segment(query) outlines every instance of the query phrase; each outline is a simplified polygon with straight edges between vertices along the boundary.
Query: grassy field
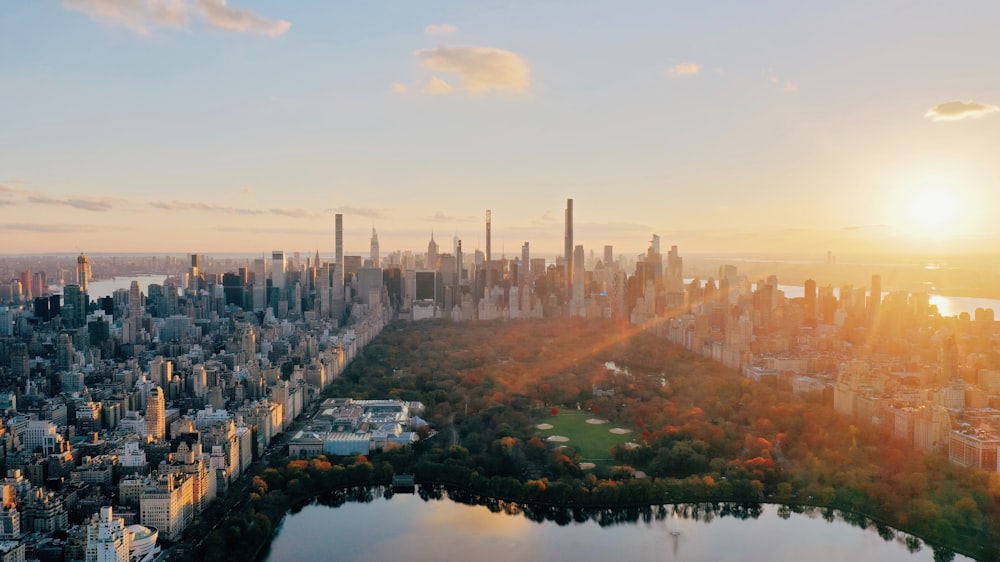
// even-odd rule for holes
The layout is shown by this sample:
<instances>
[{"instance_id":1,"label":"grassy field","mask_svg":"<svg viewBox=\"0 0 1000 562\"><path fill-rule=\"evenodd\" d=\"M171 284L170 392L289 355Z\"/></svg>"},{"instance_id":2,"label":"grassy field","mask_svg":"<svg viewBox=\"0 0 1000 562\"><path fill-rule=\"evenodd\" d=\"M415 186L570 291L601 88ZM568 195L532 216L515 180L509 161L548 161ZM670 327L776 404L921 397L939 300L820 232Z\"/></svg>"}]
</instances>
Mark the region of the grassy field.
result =
<instances>
[{"instance_id":1,"label":"grassy field","mask_svg":"<svg viewBox=\"0 0 1000 562\"><path fill-rule=\"evenodd\" d=\"M556 443L568 445L576 449L584 459L592 462L611 460L610 448L614 445L627 442L632 439L633 434L617 435L608 431L616 425L610 423L600 424L588 424L585 420L600 417L590 412L568 412L538 420L540 424L551 424L553 429L537 430L542 439L555 435L565 436L570 440L565 443Z\"/></svg>"}]
</instances>

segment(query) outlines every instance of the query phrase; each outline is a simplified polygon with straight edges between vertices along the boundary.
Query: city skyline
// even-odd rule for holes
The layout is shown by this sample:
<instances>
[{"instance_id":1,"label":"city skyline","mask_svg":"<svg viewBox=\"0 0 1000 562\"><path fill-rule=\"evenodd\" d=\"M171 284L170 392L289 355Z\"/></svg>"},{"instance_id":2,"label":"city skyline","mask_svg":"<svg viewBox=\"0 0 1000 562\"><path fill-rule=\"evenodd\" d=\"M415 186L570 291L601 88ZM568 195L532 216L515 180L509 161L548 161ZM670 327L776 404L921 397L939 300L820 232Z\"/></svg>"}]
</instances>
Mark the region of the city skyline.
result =
<instances>
[{"instance_id":1,"label":"city skyline","mask_svg":"<svg viewBox=\"0 0 1000 562\"><path fill-rule=\"evenodd\" d=\"M333 251L334 214L344 214L344 247L361 253L377 228L381 248L419 250L434 231L441 241L458 235L467 251L485 247L485 210L491 210L493 254L515 256L525 240L538 255L562 254L564 202L575 199L575 243L598 253L608 243L620 253L640 253L653 233L689 252L832 252L993 251L1000 236L987 211L1000 205L997 123L1000 85L990 23L1000 6L974 1L975 19L929 2L802 6L784 1L748 6L733 2L712 7L646 2L505 3L339 6L211 0L155 2L68 0L7 6L0 21L0 80L8 102L0 108L0 227L5 253L259 253L273 249Z\"/></svg>"}]
</instances>

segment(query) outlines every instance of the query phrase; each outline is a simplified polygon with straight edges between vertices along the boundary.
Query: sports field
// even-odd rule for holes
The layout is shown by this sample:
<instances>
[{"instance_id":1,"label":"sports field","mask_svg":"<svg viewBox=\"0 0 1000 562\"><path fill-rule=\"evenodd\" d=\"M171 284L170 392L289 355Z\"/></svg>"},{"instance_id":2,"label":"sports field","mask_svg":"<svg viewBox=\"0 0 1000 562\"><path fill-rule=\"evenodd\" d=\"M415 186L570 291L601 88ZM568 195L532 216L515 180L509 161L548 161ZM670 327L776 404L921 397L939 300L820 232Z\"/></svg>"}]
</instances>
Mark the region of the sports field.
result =
<instances>
[{"instance_id":1,"label":"sports field","mask_svg":"<svg viewBox=\"0 0 1000 562\"><path fill-rule=\"evenodd\" d=\"M553 416L549 416L539 421L537 430L540 437L544 440L554 436L568 438L568 442L556 438L549 442L567 445L576 449L584 460L595 461L604 461L611 460L610 448L617 444L628 442L633 438L631 432L624 434L618 434L611 432L616 426L603 420L589 412L568 412ZM604 423L594 423L600 420Z\"/></svg>"}]
</instances>

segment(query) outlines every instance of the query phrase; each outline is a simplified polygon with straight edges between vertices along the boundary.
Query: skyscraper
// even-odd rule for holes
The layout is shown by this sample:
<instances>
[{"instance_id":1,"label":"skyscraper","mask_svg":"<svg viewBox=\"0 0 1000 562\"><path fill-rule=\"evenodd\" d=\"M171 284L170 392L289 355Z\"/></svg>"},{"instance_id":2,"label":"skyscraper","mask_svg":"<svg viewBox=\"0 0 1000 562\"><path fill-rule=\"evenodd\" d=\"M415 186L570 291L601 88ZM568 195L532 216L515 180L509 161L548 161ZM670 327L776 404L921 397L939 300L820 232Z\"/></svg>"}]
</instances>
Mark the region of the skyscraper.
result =
<instances>
[{"instance_id":1,"label":"skyscraper","mask_svg":"<svg viewBox=\"0 0 1000 562\"><path fill-rule=\"evenodd\" d=\"M491 210L488 209L486 212L486 266L487 272L490 268L492 259L491 248Z\"/></svg>"},{"instance_id":2,"label":"skyscraper","mask_svg":"<svg viewBox=\"0 0 1000 562\"><path fill-rule=\"evenodd\" d=\"M190 259L190 264L185 289L196 292L200 290L201 260L201 256L197 254L191 254Z\"/></svg>"},{"instance_id":3,"label":"skyscraper","mask_svg":"<svg viewBox=\"0 0 1000 562\"><path fill-rule=\"evenodd\" d=\"M882 297L881 280L881 276L876 274L872 276L871 288L868 306L868 322L870 327L874 327L878 319Z\"/></svg>"},{"instance_id":4,"label":"skyscraper","mask_svg":"<svg viewBox=\"0 0 1000 562\"><path fill-rule=\"evenodd\" d=\"M530 271L530 244L526 240L522 246L521 259L518 267L519 277L519 281L522 285L527 283L531 280Z\"/></svg>"},{"instance_id":5,"label":"skyscraper","mask_svg":"<svg viewBox=\"0 0 1000 562\"><path fill-rule=\"evenodd\" d=\"M576 245L574 251L573 263L572 308L571 314L575 315L584 316L586 312L584 304L584 299L585 289L584 285L585 279L585 258L584 247L581 245Z\"/></svg>"},{"instance_id":6,"label":"skyscraper","mask_svg":"<svg viewBox=\"0 0 1000 562\"><path fill-rule=\"evenodd\" d=\"M437 270L438 252L438 246L434 239L434 234L432 229L431 238L428 244L427 258L426 269Z\"/></svg>"},{"instance_id":7,"label":"skyscraper","mask_svg":"<svg viewBox=\"0 0 1000 562\"><path fill-rule=\"evenodd\" d=\"M805 317L807 321L815 323L817 308L817 285L815 280L811 279L807 279L804 283L804 307Z\"/></svg>"},{"instance_id":8,"label":"skyscraper","mask_svg":"<svg viewBox=\"0 0 1000 562\"><path fill-rule=\"evenodd\" d=\"M71 369L75 361L75 355L73 342L69 335L65 333L60 333L57 340L56 353L56 365L59 370L64 371Z\"/></svg>"},{"instance_id":9,"label":"skyscraper","mask_svg":"<svg viewBox=\"0 0 1000 562\"><path fill-rule=\"evenodd\" d=\"M604 245L604 266L610 271L614 271L613 245Z\"/></svg>"},{"instance_id":10,"label":"skyscraper","mask_svg":"<svg viewBox=\"0 0 1000 562\"><path fill-rule=\"evenodd\" d=\"M573 286L573 253L574 249L573 238L573 200L569 198L566 205L565 218L564 255L566 285L567 295L571 295Z\"/></svg>"},{"instance_id":11,"label":"skyscraper","mask_svg":"<svg viewBox=\"0 0 1000 562\"><path fill-rule=\"evenodd\" d=\"M341 277L340 281L343 285L344 258L343 237L343 215L339 213L335 215L335 262L339 267Z\"/></svg>"},{"instance_id":12,"label":"skyscraper","mask_svg":"<svg viewBox=\"0 0 1000 562\"><path fill-rule=\"evenodd\" d=\"M79 285L81 293L89 293L89 281L91 274L90 264L87 256L81 253L77 259L77 285Z\"/></svg>"},{"instance_id":13,"label":"skyscraper","mask_svg":"<svg viewBox=\"0 0 1000 562\"><path fill-rule=\"evenodd\" d=\"M283 291L285 287L285 261L284 252L281 250L274 250L272 253L272 288Z\"/></svg>"},{"instance_id":14,"label":"skyscraper","mask_svg":"<svg viewBox=\"0 0 1000 562\"><path fill-rule=\"evenodd\" d=\"M86 292L82 291L80 286L75 284L72 284L64 286L63 305L61 309L61 314L66 323L72 327L77 327L81 326L85 323L89 298ZM56 311L52 314L58 314Z\"/></svg>"},{"instance_id":15,"label":"skyscraper","mask_svg":"<svg viewBox=\"0 0 1000 562\"><path fill-rule=\"evenodd\" d=\"M164 392L162 388L158 386L152 386L146 405L146 414L145 419L148 433L157 441L165 439L165 401Z\"/></svg>"},{"instance_id":16,"label":"skyscraper","mask_svg":"<svg viewBox=\"0 0 1000 562\"><path fill-rule=\"evenodd\" d=\"M378 236L374 227L372 229L372 235L370 245L370 259L373 268L380 268L380 253Z\"/></svg>"},{"instance_id":17,"label":"skyscraper","mask_svg":"<svg viewBox=\"0 0 1000 562\"><path fill-rule=\"evenodd\" d=\"M128 305L129 317L134 318L138 318L142 316L143 309L142 302L142 296L138 281L133 280L130 285L128 296Z\"/></svg>"},{"instance_id":18,"label":"skyscraper","mask_svg":"<svg viewBox=\"0 0 1000 562\"><path fill-rule=\"evenodd\" d=\"M20 272L18 277L21 285L22 293L22 299L25 303L31 301L37 294L33 293L32 279L32 275L30 271L23 271L25 272Z\"/></svg>"},{"instance_id":19,"label":"skyscraper","mask_svg":"<svg viewBox=\"0 0 1000 562\"><path fill-rule=\"evenodd\" d=\"M458 278L458 284L462 283L464 271L464 259L462 247L462 242L460 239L456 239L456 266Z\"/></svg>"}]
</instances>

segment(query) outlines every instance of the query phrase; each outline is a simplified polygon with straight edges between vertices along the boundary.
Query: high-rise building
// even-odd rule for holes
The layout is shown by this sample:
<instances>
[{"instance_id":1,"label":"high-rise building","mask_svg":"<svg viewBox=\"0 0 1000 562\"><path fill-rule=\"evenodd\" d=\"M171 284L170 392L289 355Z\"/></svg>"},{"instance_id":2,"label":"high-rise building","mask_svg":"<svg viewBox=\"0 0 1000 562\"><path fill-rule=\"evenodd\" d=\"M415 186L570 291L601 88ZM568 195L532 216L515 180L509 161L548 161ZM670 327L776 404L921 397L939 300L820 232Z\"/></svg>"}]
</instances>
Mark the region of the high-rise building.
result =
<instances>
[{"instance_id":1,"label":"high-rise building","mask_svg":"<svg viewBox=\"0 0 1000 562\"><path fill-rule=\"evenodd\" d=\"M190 259L190 266L187 275L185 290L196 292L201 289L201 255L197 254L191 254Z\"/></svg>"},{"instance_id":2,"label":"high-rise building","mask_svg":"<svg viewBox=\"0 0 1000 562\"><path fill-rule=\"evenodd\" d=\"M153 386L150 391L146 406L146 415L145 419L148 433L157 441L165 439L165 401L164 392L162 388L158 386Z\"/></svg>"},{"instance_id":3,"label":"high-rise building","mask_svg":"<svg viewBox=\"0 0 1000 562\"><path fill-rule=\"evenodd\" d=\"M0 306L0 336L9 336L13 335L13 315L8 306ZM35 308L35 316L40 316L37 305ZM45 301L47 305L47 301Z\"/></svg>"},{"instance_id":4,"label":"high-rise building","mask_svg":"<svg viewBox=\"0 0 1000 562\"><path fill-rule=\"evenodd\" d=\"M86 318L88 295L83 291L79 285L73 284L64 286L63 305L61 308L61 315L68 326L73 327L82 326Z\"/></svg>"},{"instance_id":5,"label":"high-rise building","mask_svg":"<svg viewBox=\"0 0 1000 562\"><path fill-rule=\"evenodd\" d=\"M283 291L285 287L285 258L283 250L274 250L272 253L272 269L271 273L272 277L272 288L281 291Z\"/></svg>"},{"instance_id":6,"label":"high-rise building","mask_svg":"<svg viewBox=\"0 0 1000 562\"><path fill-rule=\"evenodd\" d=\"M615 270L614 264L613 249L613 245L604 245L604 265L610 272Z\"/></svg>"},{"instance_id":7,"label":"high-rise building","mask_svg":"<svg viewBox=\"0 0 1000 562\"><path fill-rule=\"evenodd\" d=\"M194 519L194 508L193 480L190 475L182 473L161 473L154 479L145 482L140 495L140 520L143 525L156 528L167 541L175 541L179 539L187 525Z\"/></svg>"},{"instance_id":8,"label":"high-rise building","mask_svg":"<svg viewBox=\"0 0 1000 562\"><path fill-rule=\"evenodd\" d=\"M340 266L341 274L343 273L344 259L343 234L343 215L339 213L335 215L335 263ZM343 279L341 279L341 283L343 283Z\"/></svg>"},{"instance_id":9,"label":"high-rise building","mask_svg":"<svg viewBox=\"0 0 1000 562\"><path fill-rule=\"evenodd\" d=\"M491 266L492 259L491 244L491 210L488 209L486 212L486 269L489 270Z\"/></svg>"},{"instance_id":10,"label":"high-rise building","mask_svg":"<svg viewBox=\"0 0 1000 562\"><path fill-rule=\"evenodd\" d=\"M585 276L585 255L583 245L575 245L574 254L572 263L573 267L572 304L573 310L572 314L581 316L585 315L586 310L584 304L585 286L584 288Z\"/></svg>"},{"instance_id":11,"label":"high-rise building","mask_svg":"<svg viewBox=\"0 0 1000 562\"><path fill-rule=\"evenodd\" d=\"M572 294L573 282L573 253L574 249L573 238L573 200L569 198L566 205L565 214L564 251L564 256L566 284L567 295Z\"/></svg>"},{"instance_id":12,"label":"high-rise building","mask_svg":"<svg viewBox=\"0 0 1000 562\"><path fill-rule=\"evenodd\" d=\"M0 495L2 495L2 505L0 505L0 541L6 541L17 540L21 538L21 533L20 514L17 508L16 501L16 493L12 484L4 484L0 486Z\"/></svg>"},{"instance_id":13,"label":"high-rise building","mask_svg":"<svg viewBox=\"0 0 1000 562\"><path fill-rule=\"evenodd\" d=\"M129 317L135 319L141 318L143 314L142 294L137 280L133 280L130 285L128 296L128 305Z\"/></svg>"},{"instance_id":14,"label":"high-rise building","mask_svg":"<svg viewBox=\"0 0 1000 562\"><path fill-rule=\"evenodd\" d=\"M464 259L462 247L462 242L460 239L456 239L456 265L458 280L458 284L462 283L464 275Z\"/></svg>"},{"instance_id":15,"label":"high-rise building","mask_svg":"<svg viewBox=\"0 0 1000 562\"><path fill-rule=\"evenodd\" d=\"M872 275L871 287L868 305L868 323L870 327L874 328L878 320L882 298L881 279L880 275Z\"/></svg>"},{"instance_id":16,"label":"high-rise building","mask_svg":"<svg viewBox=\"0 0 1000 562\"><path fill-rule=\"evenodd\" d=\"M518 275L520 284L524 284L530 282L531 278L530 271L530 244L526 240L522 246L521 257L518 267Z\"/></svg>"},{"instance_id":17,"label":"high-rise building","mask_svg":"<svg viewBox=\"0 0 1000 562\"><path fill-rule=\"evenodd\" d=\"M428 244L427 261L425 265L427 269L435 270L437 269L438 253L438 246L434 239L434 233L432 229L431 238Z\"/></svg>"},{"instance_id":18,"label":"high-rise building","mask_svg":"<svg viewBox=\"0 0 1000 562\"><path fill-rule=\"evenodd\" d=\"M123 519L114 517L111 506L105 506L100 508L99 514L95 514L93 518L87 527L86 562L128 562L130 558L130 550L132 534L126 527Z\"/></svg>"},{"instance_id":19,"label":"high-rise building","mask_svg":"<svg viewBox=\"0 0 1000 562\"><path fill-rule=\"evenodd\" d=\"M44 272L35 272L32 277L32 293L36 299L48 293L45 274Z\"/></svg>"},{"instance_id":20,"label":"high-rise building","mask_svg":"<svg viewBox=\"0 0 1000 562\"><path fill-rule=\"evenodd\" d=\"M683 258L679 256L678 245L672 245L668 253L667 270L667 287L669 291L683 291L684 284L683 271ZM735 280L730 279L731 282Z\"/></svg>"},{"instance_id":21,"label":"high-rise building","mask_svg":"<svg viewBox=\"0 0 1000 562\"><path fill-rule=\"evenodd\" d=\"M72 339L67 333L60 333L57 340L56 353L57 358L56 365L58 370L65 371L69 370L73 367L75 359L75 353Z\"/></svg>"},{"instance_id":22,"label":"high-rise building","mask_svg":"<svg viewBox=\"0 0 1000 562\"><path fill-rule=\"evenodd\" d=\"M155 384L163 388L167 387L173 378L172 368L173 364L171 360L166 360L160 355L149 361L149 378Z\"/></svg>"},{"instance_id":23,"label":"high-rise building","mask_svg":"<svg viewBox=\"0 0 1000 562\"><path fill-rule=\"evenodd\" d=\"M32 275L30 271L19 272L19 279L22 291L21 298L22 302L30 302L37 294L33 293L32 279Z\"/></svg>"},{"instance_id":24,"label":"high-rise building","mask_svg":"<svg viewBox=\"0 0 1000 562\"><path fill-rule=\"evenodd\" d=\"M88 293L89 289L89 280L91 276L91 271L89 261L86 255L81 253L77 258L76 283L80 288L81 292Z\"/></svg>"},{"instance_id":25,"label":"high-rise building","mask_svg":"<svg viewBox=\"0 0 1000 562\"><path fill-rule=\"evenodd\" d=\"M254 278L253 285L252 300L253 310L260 311L266 309L267 289L267 261L263 257L254 259L253 266L253 274Z\"/></svg>"},{"instance_id":26,"label":"high-rise building","mask_svg":"<svg viewBox=\"0 0 1000 562\"><path fill-rule=\"evenodd\" d=\"M376 269L381 267L380 260L380 253L378 237L374 226L372 229L372 235L370 245L370 251L371 267L376 268Z\"/></svg>"},{"instance_id":27,"label":"high-rise building","mask_svg":"<svg viewBox=\"0 0 1000 562\"><path fill-rule=\"evenodd\" d=\"M807 279L804 283L804 311L807 321L815 321L817 310L817 285L815 280L811 279Z\"/></svg>"}]
</instances>

